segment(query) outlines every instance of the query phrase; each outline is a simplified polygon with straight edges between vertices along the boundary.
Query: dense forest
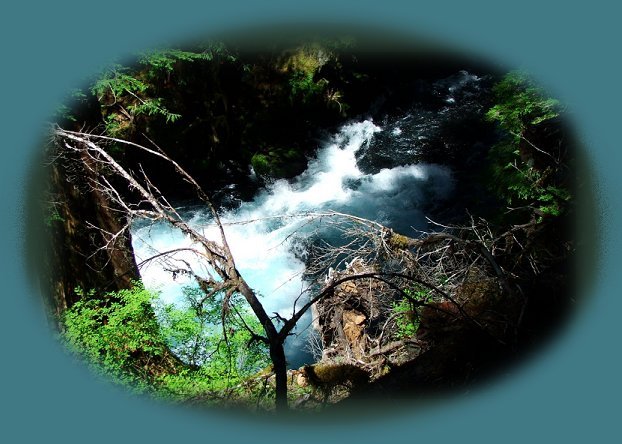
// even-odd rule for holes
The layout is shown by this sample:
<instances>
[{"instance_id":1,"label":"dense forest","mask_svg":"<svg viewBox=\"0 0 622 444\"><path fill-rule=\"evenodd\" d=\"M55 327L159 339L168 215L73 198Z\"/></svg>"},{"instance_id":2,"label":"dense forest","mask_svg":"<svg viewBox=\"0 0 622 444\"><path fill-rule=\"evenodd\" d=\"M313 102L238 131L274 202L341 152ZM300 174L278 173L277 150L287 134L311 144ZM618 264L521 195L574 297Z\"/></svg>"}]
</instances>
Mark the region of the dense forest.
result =
<instances>
[{"instance_id":1,"label":"dense forest","mask_svg":"<svg viewBox=\"0 0 622 444\"><path fill-rule=\"evenodd\" d=\"M291 40L266 45L208 41L148 51L103 70L74 91L57 112L45 148L45 183L41 213L36 217L45 236L45 253L36 258L50 320L68 352L92 366L94 372L131 390L174 402L262 411L290 409L316 411L351 405L359 399L422 399L441 392L465 390L513 363L547 339L575 305L576 244L574 229L577 196L585 185L577 181L577 146L565 123L563 104L547 95L525 72L498 69L430 45L379 51L352 37Z\"/></svg>"}]
</instances>

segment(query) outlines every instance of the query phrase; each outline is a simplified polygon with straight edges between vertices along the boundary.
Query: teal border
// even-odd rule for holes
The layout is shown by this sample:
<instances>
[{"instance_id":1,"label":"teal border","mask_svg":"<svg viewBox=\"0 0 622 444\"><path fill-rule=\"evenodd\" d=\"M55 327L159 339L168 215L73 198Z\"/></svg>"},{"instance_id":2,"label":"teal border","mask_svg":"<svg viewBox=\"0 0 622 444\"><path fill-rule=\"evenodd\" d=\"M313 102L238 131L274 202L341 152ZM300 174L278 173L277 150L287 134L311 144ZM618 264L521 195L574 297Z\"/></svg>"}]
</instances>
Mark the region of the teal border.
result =
<instances>
[{"instance_id":1,"label":"teal border","mask_svg":"<svg viewBox=\"0 0 622 444\"><path fill-rule=\"evenodd\" d=\"M2 50L1 87L1 193L3 216L0 220L2 261L1 357L0 434L9 442L106 442L111 441L180 442L184 439L242 441L329 441L370 442L374 441L491 442L602 442L618 435L621 360L616 322L622 311L618 277L620 254L620 165L620 59L617 45L621 38L618 8L608 1L575 2L526 0L505 3L483 0L422 2L313 0L306 3L290 1L127 1L112 0L92 3L68 1L34 4L23 2L3 6L0 30ZM36 276L28 276L22 260L24 187L29 178L28 166L38 144L43 124L65 91L114 57L202 32L215 32L261 24L317 21L385 27L437 37L495 61L520 66L535 74L545 87L568 104L597 176L602 246L596 281L589 291L592 297L561 336L531 361L466 396L434 406L416 414L405 407L375 421L367 415L364 422L351 421L341 425L275 423L172 408L133 398L103 383L95 383L83 369L70 363L50 337L36 294Z\"/></svg>"}]
</instances>

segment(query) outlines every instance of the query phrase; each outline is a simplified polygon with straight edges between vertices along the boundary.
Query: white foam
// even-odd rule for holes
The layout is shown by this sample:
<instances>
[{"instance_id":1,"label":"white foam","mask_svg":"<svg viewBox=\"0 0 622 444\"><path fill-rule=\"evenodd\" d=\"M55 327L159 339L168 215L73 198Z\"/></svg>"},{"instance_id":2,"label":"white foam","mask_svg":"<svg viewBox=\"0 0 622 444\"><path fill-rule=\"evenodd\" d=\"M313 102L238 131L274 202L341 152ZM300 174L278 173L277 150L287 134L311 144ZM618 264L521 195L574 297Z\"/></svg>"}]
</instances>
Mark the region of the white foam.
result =
<instances>
[{"instance_id":1,"label":"white foam","mask_svg":"<svg viewBox=\"0 0 622 444\"><path fill-rule=\"evenodd\" d=\"M423 187L436 186L438 194L446 193L452 181L449 171L441 167L428 165L407 165L383 170L367 176L357 167L356 152L368 144L373 135L382 129L369 120L344 126L333 140L318 151L317 157L309 162L307 170L290 183L284 180L277 181L257 195L254 200L242 204L239 208L221 215L227 238L238 268L250 286L263 296L262 301L268 313L277 312L283 316L291 316L293 303L305 285L302 279L305 264L293 254L295 235L305 221L294 218L279 219L274 216L290 215L307 211L319 211L330 208L389 223L404 219L406 228L418 222ZM175 229L159 224L133 229L133 245L138 263L159 252L192 246L190 240ZM187 277L179 276L174 280L171 274L161 262L153 261L141 268L141 275L146 287L161 290L164 302L179 302L181 298L181 287L191 283ZM196 209L189 223L211 239L219 239L219 234L206 209ZM181 252L173 255L173 260L185 260L197 274L205 275L209 272L195 255L189 252ZM352 180L358 181L358 186L347 186Z\"/></svg>"}]
</instances>

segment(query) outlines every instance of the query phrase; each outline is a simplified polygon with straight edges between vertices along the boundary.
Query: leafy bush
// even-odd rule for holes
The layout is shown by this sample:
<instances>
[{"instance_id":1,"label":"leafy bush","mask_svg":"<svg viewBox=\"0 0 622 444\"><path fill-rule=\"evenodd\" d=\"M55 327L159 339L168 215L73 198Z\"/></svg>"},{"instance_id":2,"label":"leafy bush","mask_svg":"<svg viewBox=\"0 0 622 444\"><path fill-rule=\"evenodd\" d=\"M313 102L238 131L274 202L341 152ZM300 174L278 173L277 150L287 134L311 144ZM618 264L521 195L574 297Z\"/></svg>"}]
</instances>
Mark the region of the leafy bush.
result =
<instances>
[{"instance_id":1,"label":"leafy bush","mask_svg":"<svg viewBox=\"0 0 622 444\"><path fill-rule=\"evenodd\" d=\"M404 293L408 296L398 301L393 303L392 311L396 316L396 321L397 331L396 336L400 339L414 336L419 328L420 324L416 301L426 303L432 301L432 295L430 289L416 285L410 288L404 289Z\"/></svg>"},{"instance_id":2,"label":"leafy bush","mask_svg":"<svg viewBox=\"0 0 622 444\"><path fill-rule=\"evenodd\" d=\"M396 335L399 339L410 337L415 335L419 327L419 319L417 315L416 310L411 301L404 299L393 304L393 313L397 314L396 321L397 330Z\"/></svg>"},{"instance_id":3,"label":"leafy bush","mask_svg":"<svg viewBox=\"0 0 622 444\"><path fill-rule=\"evenodd\" d=\"M561 214L563 203L572 199L569 191L563 187L548 183L547 179L552 170L544 171L537 170L527 163L521 161L519 151L513 143L503 142L496 145L490 153L492 169L492 183L496 192L507 204L516 206L528 204L534 205L542 215L546 214L556 216Z\"/></svg>"},{"instance_id":4,"label":"leafy bush","mask_svg":"<svg viewBox=\"0 0 622 444\"><path fill-rule=\"evenodd\" d=\"M99 373L138 392L150 391L159 396L177 399L225 390L266 366L269 361L265 346L261 343L251 341L252 336L248 328L260 334L261 329L254 317L245 310L240 300L223 301L223 296L217 295L205 302L199 288L188 288L184 290L187 306L183 308L162 304L155 293L145 289L141 283L135 283L132 289L107 294L104 298L96 298L93 291L76 290L82 299L66 312L64 319L65 331L62 337L70 349L85 359ZM172 366L171 350L181 361ZM222 304L230 309L226 312L221 311Z\"/></svg>"},{"instance_id":5,"label":"leafy bush","mask_svg":"<svg viewBox=\"0 0 622 444\"><path fill-rule=\"evenodd\" d=\"M193 52L176 49L172 49L155 50L142 53L138 60L140 64L148 68L146 74L149 77L154 77L154 74L161 72L171 73L178 62L191 62L203 60L209 61L213 59L215 55L213 51L197 52Z\"/></svg>"},{"instance_id":6,"label":"leafy bush","mask_svg":"<svg viewBox=\"0 0 622 444\"><path fill-rule=\"evenodd\" d=\"M132 289L107 294L103 299L96 298L93 291L86 292L80 289L75 289L82 299L73 305L64 315L64 339L70 349L80 355L100 373L113 377L116 381L133 385L137 390L142 391L152 384L154 375L146 368L139 366L142 356L163 356L167 350L166 342L155 319L151 305L157 295L145 289L141 284L136 283Z\"/></svg>"},{"instance_id":7,"label":"leafy bush","mask_svg":"<svg viewBox=\"0 0 622 444\"><path fill-rule=\"evenodd\" d=\"M223 295L217 294L208 300L204 300L204 294L198 287L185 287L184 292L186 308L182 309L169 305L160 305L157 311L160 324L168 345L181 359L192 367L176 374L166 374L158 380L160 395L181 400L198 396L219 398L218 394L231 390L247 378L268 365L270 361L265 345L252 340L252 335L249 329L256 333L261 333L261 327L255 317L245 308L242 300L235 296L226 302Z\"/></svg>"},{"instance_id":8,"label":"leafy bush","mask_svg":"<svg viewBox=\"0 0 622 444\"><path fill-rule=\"evenodd\" d=\"M114 65L105 71L91 88L91 92L96 96L105 112L105 122L108 135L115 137L124 136L131 125L134 118L141 115L154 116L162 116L167 123L177 121L182 115L170 111L163 103L163 99L159 97L154 97L153 86L143 78L145 73L135 72L126 66Z\"/></svg>"},{"instance_id":9,"label":"leafy bush","mask_svg":"<svg viewBox=\"0 0 622 444\"><path fill-rule=\"evenodd\" d=\"M181 309L171 305L159 305L157 311L159 321L168 345L182 360L194 366L198 365L210 367L212 371L223 373L225 367L230 377L240 378L259 370L268 364L266 349L262 344L251 341L252 336L249 329L258 334L262 333L262 328L256 319L245 306L245 301L235 295L225 303L223 294L217 294L205 301L203 291L196 287L184 287L183 292L187 308Z\"/></svg>"},{"instance_id":10,"label":"leafy bush","mask_svg":"<svg viewBox=\"0 0 622 444\"><path fill-rule=\"evenodd\" d=\"M559 100L545 97L543 90L535 85L532 79L525 73L518 71L514 71L509 73L492 88L497 102L485 115L488 120L498 122L502 127L513 135L516 143L527 126L536 125L544 121L558 116L561 110Z\"/></svg>"},{"instance_id":11,"label":"leafy bush","mask_svg":"<svg viewBox=\"0 0 622 444\"><path fill-rule=\"evenodd\" d=\"M295 98L299 98L303 103L307 103L314 97L319 95L323 92L327 82L323 79L314 82L314 72L295 71L290 77L289 82L291 90L291 95L290 95L292 102Z\"/></svg>"},{"instance_id":12,"label":"leafy bush","mask_svg":"<svg viewBox=\"0 0 622 444\"><path fill-rule=\"evenodd\" d=\"M494 86L493 90L497 103L487 112L486 117L489 121L497 122L502 129L506 131L506 137L491 149L489 156L491 167L491 186L498 196L509 205L518 206L522 205L535 207L541 215L558 215L562 213L564 203L571 199L570 191L551 180L559 166L547 150L535 146L525 138L525 133L542 123L559 116L561 109L560 103L556 100L545 96L541 88L537 87L527 75L521 72L510 72L498 83ZM535 168L528 156L521 157L521 142L543 155L548 155L551 159L550 166Z\"/></svg>"}]
</instances>

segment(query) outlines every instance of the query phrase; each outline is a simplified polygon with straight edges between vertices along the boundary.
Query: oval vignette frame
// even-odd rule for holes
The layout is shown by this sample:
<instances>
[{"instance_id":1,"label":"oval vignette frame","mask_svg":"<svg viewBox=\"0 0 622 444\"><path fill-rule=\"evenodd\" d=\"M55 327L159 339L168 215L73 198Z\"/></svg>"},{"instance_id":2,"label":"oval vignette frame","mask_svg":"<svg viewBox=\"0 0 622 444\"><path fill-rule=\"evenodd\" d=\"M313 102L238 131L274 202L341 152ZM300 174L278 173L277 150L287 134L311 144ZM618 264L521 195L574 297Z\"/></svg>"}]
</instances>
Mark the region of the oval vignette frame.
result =
<instances>
[{"instance_id":1,"label":"oval vignette frame","mask_svg":"<svg viewBox=\"0 0 622 444\"><path fill-rule=\"evenodd\" d=\"M501 389L503 385L507 384L511 384L511 381L506 381L508 382L503 382L500 384L501 388L500 386ZM552 346L547 346L547 352L550 349L552 349ZM571 327L569 326L567 327L564 328L570 329ZM523 371L522 368L521 371ZM133 402L135 401L130 401Z\"/></svg>"}]
</instances>

